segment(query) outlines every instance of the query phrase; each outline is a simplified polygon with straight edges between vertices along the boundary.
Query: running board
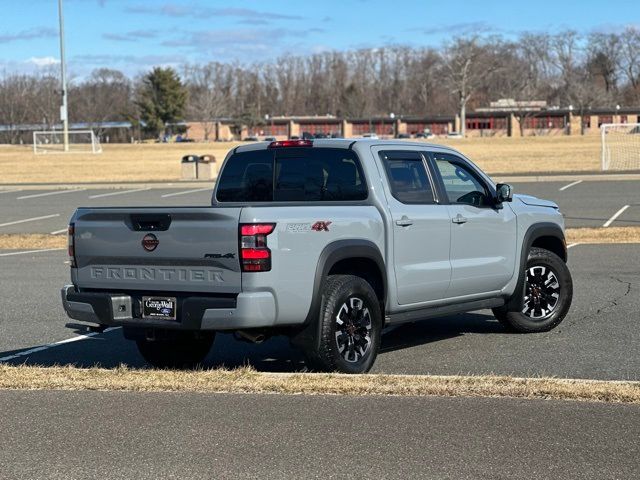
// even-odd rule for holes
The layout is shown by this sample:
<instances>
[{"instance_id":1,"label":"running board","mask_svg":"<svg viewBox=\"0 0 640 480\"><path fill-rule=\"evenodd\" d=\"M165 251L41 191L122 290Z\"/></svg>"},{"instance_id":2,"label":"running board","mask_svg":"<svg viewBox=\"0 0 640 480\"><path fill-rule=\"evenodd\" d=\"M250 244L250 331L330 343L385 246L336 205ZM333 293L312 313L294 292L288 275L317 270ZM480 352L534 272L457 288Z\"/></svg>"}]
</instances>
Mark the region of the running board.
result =
<instances>
[{"instance_id":1,"label":"running board","mask_svg":"<svg viewBox=\"0 0 640 480\"><path fill-rule=\"evenodd\" d=\"M387 316L387 324L397 324L421 320L448 315L504 306L505 302L504 298L492 298L488 299L432 307L395 313L391 314Z\"/></svg>"}]
</instances>

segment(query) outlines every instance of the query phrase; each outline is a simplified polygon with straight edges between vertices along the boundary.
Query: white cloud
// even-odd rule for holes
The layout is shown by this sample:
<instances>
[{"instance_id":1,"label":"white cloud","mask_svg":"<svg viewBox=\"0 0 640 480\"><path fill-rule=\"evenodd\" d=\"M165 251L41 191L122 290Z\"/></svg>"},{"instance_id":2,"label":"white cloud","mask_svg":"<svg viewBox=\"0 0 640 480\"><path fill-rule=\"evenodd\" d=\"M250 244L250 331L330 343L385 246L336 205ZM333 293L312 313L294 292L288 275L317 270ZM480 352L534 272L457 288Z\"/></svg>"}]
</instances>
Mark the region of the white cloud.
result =
<instances>
[{"instance_id":1,"label":"white cloud","mask_svg":"<svg viewBox=\"0 0 640 480\"><path fill-rule=\"evenodd\" d=\"M25 61L38 67L44 67L57 64L61 62L56 58L49 56L44 57L32 57Z\"/></svg>"}]
</instances>

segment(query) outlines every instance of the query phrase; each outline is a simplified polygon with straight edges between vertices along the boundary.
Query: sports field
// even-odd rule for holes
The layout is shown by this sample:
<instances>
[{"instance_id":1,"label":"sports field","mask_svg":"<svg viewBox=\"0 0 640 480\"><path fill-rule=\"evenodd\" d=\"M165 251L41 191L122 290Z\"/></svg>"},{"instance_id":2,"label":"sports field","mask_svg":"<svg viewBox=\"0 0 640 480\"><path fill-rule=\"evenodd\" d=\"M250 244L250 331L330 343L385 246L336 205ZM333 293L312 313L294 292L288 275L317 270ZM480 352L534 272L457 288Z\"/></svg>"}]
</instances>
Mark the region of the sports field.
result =
<instances>
[{"instance_id":1,"label":"sports field","mask_svg":"<svg viewBox=\"0 0 640 480\"><path fill-rule=\"evenodd\" d=\"M239 144L231 142L214 143L164 144L121 144L103 145L103 154L64 154L34 155L30 147L0 146L0 184L24 183L56 183L145 181L175 181L180 179L180 158L188 154L212 154L221 162L229 149ZM600 140L599 136L567 137L552 137L437 139L433 142L450 145L466 154L489 174L548 173L599 171L600 165Z\"/></svg>"}]
</instances>

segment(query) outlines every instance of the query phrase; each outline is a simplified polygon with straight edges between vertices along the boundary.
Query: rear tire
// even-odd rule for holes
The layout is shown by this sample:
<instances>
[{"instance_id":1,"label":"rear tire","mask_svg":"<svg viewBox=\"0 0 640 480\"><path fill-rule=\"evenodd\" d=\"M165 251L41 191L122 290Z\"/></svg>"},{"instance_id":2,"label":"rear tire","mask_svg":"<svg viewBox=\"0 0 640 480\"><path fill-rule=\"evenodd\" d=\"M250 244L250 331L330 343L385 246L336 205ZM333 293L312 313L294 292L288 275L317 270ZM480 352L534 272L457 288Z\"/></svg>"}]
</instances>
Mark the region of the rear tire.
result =
<instances>
[{"instance_id":1,"label":"rear tire","mask_svg":"<svg viewBox=\"0 0 640 480\"><path fill-rule=\"evenodd\" d=\"M317 329L316 337L312 343L313 347L307 347L305 353L308 365L312 370L356 374L368 372L374 363L380 347L382 324L381 305L371 285L362 278L352 275L333 275L328 277L324 285Z\"/></svg>"},{"instance_id":2,"label":"rear tire","mask_svg":"<svg viewBox=\"0 0 640 480\"><path fill-rule=\"evenodd\" d=\"M215 332L198 333L197 336L191 333L177 332L169 334L163 335L161 339L137 339L136 343L139 351L147 363L156 368L167 369L191 369L200 365L209 353L215 338Z\"/></svg>"},{"instance_id":3,"label":"rear tire","mask_svg":"<svg viewBox=\"0 0 640 480\"><path fill-rule=\"evenodd\" d=\"M554 253L544 249L534 247L530 250L526 264L525 283L523 290L517 293L523 297L516 302L522 307L517 311L510 311L506 306L492 309L495 317L510 330L522 333L528 333L549 331L562 322L568 312L572 302L573 288L572 279L569 269L563 260Z\"/></svg>"}]
</instances>

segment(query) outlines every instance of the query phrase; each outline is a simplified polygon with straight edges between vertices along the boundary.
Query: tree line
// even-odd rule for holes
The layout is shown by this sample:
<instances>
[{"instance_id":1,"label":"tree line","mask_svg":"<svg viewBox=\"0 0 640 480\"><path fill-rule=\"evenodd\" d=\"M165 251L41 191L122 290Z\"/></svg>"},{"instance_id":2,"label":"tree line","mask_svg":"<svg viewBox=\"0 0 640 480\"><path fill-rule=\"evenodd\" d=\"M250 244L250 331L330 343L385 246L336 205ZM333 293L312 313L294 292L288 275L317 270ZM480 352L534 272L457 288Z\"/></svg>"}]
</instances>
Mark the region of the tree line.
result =
<instances>
[{"instance_id":1,"label":"tree line","mask_svg":"<svg viewBox=\"0 0 640 480\"><path fill-rule=\"evenodd\" d=\"M302 56L289 56L250 65L214 62L195 65L184 65L176 69L158 67L147 73L132 78L117 70L106 68L95 69L88 77L71 81L69 88L69 117L71 122L131 121L151 136L159 135L167 124L185 119L202 122L206 134L213 130L213 118L228 118L238 125L254 126L265 122L265 116L322 115L357 118L388 115L393 112L397 116L427 116L461 114L500 98L513 98L517 100L546 100L549 105L571 106L579 112L598 107L633 106L640 102L640 29L629 27L619 32L580 34L572 30L554 34L525 32L514 39L497 36L461 36L437 48L417 48L398 46L342 52L335 51ZM59 121L60 85L57 71L52 69L29 75L4 73L0 78L0 125L39 124L50 127ZM8 131L6 141L16 141L20 133Z\"/></svg>"}]
</instances>

